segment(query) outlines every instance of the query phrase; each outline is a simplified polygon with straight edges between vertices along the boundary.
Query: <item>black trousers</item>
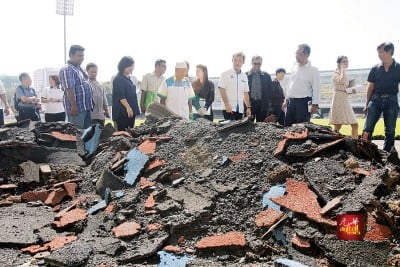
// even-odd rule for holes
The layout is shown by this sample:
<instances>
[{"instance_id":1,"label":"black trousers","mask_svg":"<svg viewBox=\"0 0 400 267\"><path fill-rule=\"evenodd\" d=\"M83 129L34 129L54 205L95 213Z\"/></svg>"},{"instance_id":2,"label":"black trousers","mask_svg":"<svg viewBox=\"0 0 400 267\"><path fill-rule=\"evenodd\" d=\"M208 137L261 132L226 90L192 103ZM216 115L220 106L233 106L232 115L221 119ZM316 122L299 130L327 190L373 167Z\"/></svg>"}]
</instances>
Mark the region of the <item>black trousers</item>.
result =
<instances>
[{"instance_id":1,"label":"black trousers","mask_svg":"<svg viewBox=\"0 0 400 267\"><path fill-rule=\"evenodd\" d=\"M64 112L60 112L62 113L45 113L45 120L46 122L50 122L65 121L66 117L66 113Z\"/></svg>"},{"instance_id":2,"label":"black trousers","mask_svg":"<svg viewBox=\"0 0 400 267\"><path fill-rule=\"evenodd\" d=\"M39 121L41 120L39 110L35 109L25 108L19 108L18 113L19 111L18 120L19 121L26 120L28 119L32 121Z\"/></svg>"},{"instance_id":3,"label":"black trousers","mask_svg":"<svg viewBox=\"0 0 400 267\"><path fill-rule=\"evenodd\" d=\"M308 110L308 102L312 100L312 98L310 97L306 97L304 98L289 98L286 115L285 116L285 120L284 125L286 126L290 126L293 124L297 123L310 122L310 114Z\"/></svg>"},{"instance_id":4,"label":"black trousers","mask_svg":"<svg viewBox=\"0 0 400 267\"><path fill-rule=\"evenodd\" d=\"M262 103L262 100L258 100L250 99L251 103L251 110L253 118L257 119L256 120L256 122L263 122L265 118L266 118L268 114L267 113L268 106L265 105L265 103Z\"/></svg>"},{"instance_id":5,"label":"black trousers","mask_svg":"<svg viewBox=\"0 0 400 267\"><path fill-rule=\"evenodd\" d=\"M124 131L128 129L129 128L133 128L135 123L135 116L134 116L131 118L130 118L126 116L122 116L120 115L116 120L116 125L115 125L118 131Z\"/></svg>"}]
</instances>

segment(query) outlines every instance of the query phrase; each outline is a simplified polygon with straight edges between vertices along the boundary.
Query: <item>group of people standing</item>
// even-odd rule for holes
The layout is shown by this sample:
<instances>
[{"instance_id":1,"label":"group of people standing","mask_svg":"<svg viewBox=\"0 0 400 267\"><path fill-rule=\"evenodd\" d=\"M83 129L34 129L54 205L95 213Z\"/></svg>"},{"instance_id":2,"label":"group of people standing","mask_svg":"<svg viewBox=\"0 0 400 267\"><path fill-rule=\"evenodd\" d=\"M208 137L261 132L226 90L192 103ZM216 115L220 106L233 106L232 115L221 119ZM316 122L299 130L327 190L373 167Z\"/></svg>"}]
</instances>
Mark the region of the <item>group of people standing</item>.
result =
<instances>
[{"instance_id":1,"label":"group of people standing","mask_svg":"<svg viewBox=\"0 0 400 267\"><path fill-rule=\"evenodd\" d=\"M246 116L254 119L258 122L277 122L286 126L303 122L309 122L311 114L318 111L320 98L320 77L318 69L308 60L312 49L306 44L299 44L295 54L296 62L292 70L286 91L282 87L281 82L287 72L282 68L276 70L274 81L269 74L261 70L263 60L261 56L254 56L251 61L252 67L246 74L242 69L246 56L241 52L233 54L232 67L221 74L218 86L222 101L224 120L238 120ZM137 100L136 89L137 85L132 75L135 63L132 57L125 56L118 62L118 74L112 79L112 118L117 130L123 130L134 127L135 117L141 112L145 112L151 103L159 102L181 117L188 119L204 118L213 121L212 105L215 97L214 83L209 79L207 66L203 65L196 65L196 77L189 76L189 62L176 62L174 75L168 78L163 76L166 70L166 61L161 59L156 61L154 71L143 76L141 87L141 99ZM19 77L21 84L16 90L14 105L18 112L18 120L30 119L35 121L40 120L41 103L46 103L45 121L64 121L67 115L69 121L79 128L84 129L95 123L104 124L106 118L110 117L107 100L104 90L96 78L98 67L93 63L87 64L85 72L81 67L84 57L84 47L74 44L69 51L69 61L60 71L58 76L50 76L50 87L39 97L31 86L32 81L28 73L22 73ZM398 108L397 92L400 81L400 65L393 59L394 47L392 43L387 42L379 45L377 49L381 63L372 68L368 77L367 99L365 108L366 118L362 138L370 139L376 123L383 112L385 126L385 139L384 150L389 151L393 147ZM353 110L348 100L350 81L346 71L349 62L347 56L338 56L337 61L337 68L332 77L334 92L328 123L334 125L335 130L339 130L344 123L352 126L352 136L358 139L358 124ZM6 92L0 83L0 123L4 124L4 114L9 114L9 106L4 96Z\"/></svg>"}]
</instances>

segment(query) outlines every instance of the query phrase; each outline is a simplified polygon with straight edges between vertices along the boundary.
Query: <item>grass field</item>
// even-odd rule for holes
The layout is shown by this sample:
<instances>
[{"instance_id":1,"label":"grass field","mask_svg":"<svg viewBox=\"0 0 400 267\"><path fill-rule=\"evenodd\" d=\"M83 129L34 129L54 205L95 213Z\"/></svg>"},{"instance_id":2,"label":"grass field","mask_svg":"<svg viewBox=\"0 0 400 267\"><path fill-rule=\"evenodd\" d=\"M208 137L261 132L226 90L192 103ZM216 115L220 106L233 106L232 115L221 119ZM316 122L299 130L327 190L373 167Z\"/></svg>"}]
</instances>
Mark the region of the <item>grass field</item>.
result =
<instances>
[{"instance_id":1,"label":"grass field","mask_svg":"<svg viewBox=\"0 0 400 267\"><path fill-rule=\"evenodd\" d=\"M384 136L384 123L382 118L381 118L376 125L373 135L374 136ZM343 135L351 135L351 126L349 125L343 125L340 131ZM328 119L313 119L310 121L316 124L328 126ZM366 119L360 118L358 120L359 127L358 131L360 136L361 135L365 120ZM135 122L135 126L142 124L144 120L142 119L137 119ZM396 131L395 135L396 137L400 137L400 128L396 127ZM400 125L399 122L400 119L397 120L397 125Z\"/></svg>"}]
</instances>

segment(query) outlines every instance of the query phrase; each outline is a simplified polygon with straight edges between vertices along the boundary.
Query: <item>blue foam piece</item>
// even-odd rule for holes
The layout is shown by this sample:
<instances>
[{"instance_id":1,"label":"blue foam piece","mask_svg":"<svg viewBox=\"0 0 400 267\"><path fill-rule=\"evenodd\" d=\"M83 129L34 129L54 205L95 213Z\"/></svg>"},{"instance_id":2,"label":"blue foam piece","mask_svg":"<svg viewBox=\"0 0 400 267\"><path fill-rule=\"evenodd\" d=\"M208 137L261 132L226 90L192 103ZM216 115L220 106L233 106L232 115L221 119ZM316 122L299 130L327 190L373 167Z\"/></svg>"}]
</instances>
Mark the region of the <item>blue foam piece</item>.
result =
<instances>
[{"instance_id":1,"label":"blue foam piece","mask_svg":"<svg viewBox=\"0 0 400 267\"><path fill-rule=\"evenodd\" d=\"M282 227L277 228L279 229L274 229L272 232L274 236L277 241L280 241L283 246L287 246L288 245L285 235L283 234Z\"/></svg>"},{"instance_id":2,"label":"blue foam piece","mask_svg":"<svg viewBox=\"0 0 400 267\"><path fill-rule=\"evenodd\" d=\"M185 255L178 255L171 253L163 251L160 251L156 253L160 256L160 263L156 266L159 267L185 267L188 260L189 260L193 257L189 257Z\"/></svg>"},{"instance_id":3,"label":"blue foam piece","mask_svg":"<svg viewBox=\"0 0 400 267\"><path fill-rule=\"evenodd\" d=\"M296 261L288 259L283 258L279 258L274 261L274 264L280 264L277 266L292 267L310 267L307 265L305 265Z\"/></svg>"},{"instance_id":4,"label":"blue foam piece","mask_svg":"<svg viewBox=\"0 0 400 267\"><path fill-rule=\"evenodd\" d=\"M107 207L107 204L105 200L103 200L101 201L95 205L90 208L87 213L90 215L96 213L98 211Z\"/></svg>"},{"instance_id":5,"label":"blue foam piece","mask_svg":"<svg viewBox=\"0 0 400 267\"><path fill-rule=\"evenodd\" d=\"M278 211L280 210L280 206L274 203L270 200L270 198L279 197L284 195L286 191L286 184L281 184L283 185L276 185L271 187L269 191L263 194L262 202L263 208L271 208Z\"/></svg>"},{"instance_id":6,"label":"blue foam piece","mask_svg":"<svg viewBox=\"0 0 400 267\"><path fill-rule=\"evenodd\" d=\"M149 156L143 153L136 148L130 150L127 156L128 162L125 163L124 168L127 172L125 176L124 180L127 184L132 185L135 183L142 170L148 161L149 160Z\"/></svg>"},{"instance_id":7,"label":"blue foam piece","mask_svg":"<svg viewBox=\"0 0 400 267\"><path fill-rule=\"evenodd\" d=\"M122 191L117 191L119 192L115 192L114 197L117 199L123 197L125 193Z\"/></svg>"},{"instance_id":8,"label":"blue foam piece","mask_svg":"<svg viewBox=\"0 0 400 267\"><path fill-rule=\"evenodd\" d=\"M88 150L88 156L90 156L95 152L98 147L100 139L101 131L100 124L97 124L90 127L85 130L81 137L84 142L84 146L86 150L87 152Z\"/></svg>"}]
</instances>

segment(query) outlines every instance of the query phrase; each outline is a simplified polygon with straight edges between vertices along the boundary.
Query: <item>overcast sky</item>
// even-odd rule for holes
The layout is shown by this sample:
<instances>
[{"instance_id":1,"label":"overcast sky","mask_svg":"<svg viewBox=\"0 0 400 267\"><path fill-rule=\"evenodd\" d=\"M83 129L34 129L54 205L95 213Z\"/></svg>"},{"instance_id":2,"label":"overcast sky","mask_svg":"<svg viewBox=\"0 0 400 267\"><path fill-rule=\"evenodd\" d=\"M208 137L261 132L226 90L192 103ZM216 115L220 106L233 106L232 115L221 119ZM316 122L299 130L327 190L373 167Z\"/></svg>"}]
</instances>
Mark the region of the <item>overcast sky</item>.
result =
<instances>
[{"instance_id":1,"label":"overcast sky","mask_svg":"<svg viewBox=\"0 0 400 267\"><path fill-rule=\"evenodd\" d=\"M395 58L399 58L400 40L399 28L400 0L289 0L269 1L263 0L229 1L207 0L198 1L182 0L74 0L74 16L67 18L67 48L72 44L80 44L86 48L84 66L90 62L95 62L99 67L99 80L106 81L117 71L117 64L122 56L129 55L135 59L134 75L141 79L144 74L154 69L154 61L159 57L167 60L167 75L172 75L176 61L188 60L192 67L190 73L195 74L194 68L195 64L203 64L208 66L210 76L219 76L221 72L231 67L231 57L234 52L243 51L247 57L243 70L249 70L251 56L258 54L264 58L263 69L271 73L278 67L283 67L290 71L295 61L295 51L299 43L308 43L311 47L310 62L321 70L334 70L337 56L343 54L350 58L350 68L368 68L378 62L376 46L383 41L392 41L396 47ZM64 61L63 16L56 14L56 0L0 0L0 74L16 75L24 71L32 73L36 69L47 67L61 67Z\"/></svg>"}]
</instances>

